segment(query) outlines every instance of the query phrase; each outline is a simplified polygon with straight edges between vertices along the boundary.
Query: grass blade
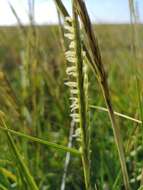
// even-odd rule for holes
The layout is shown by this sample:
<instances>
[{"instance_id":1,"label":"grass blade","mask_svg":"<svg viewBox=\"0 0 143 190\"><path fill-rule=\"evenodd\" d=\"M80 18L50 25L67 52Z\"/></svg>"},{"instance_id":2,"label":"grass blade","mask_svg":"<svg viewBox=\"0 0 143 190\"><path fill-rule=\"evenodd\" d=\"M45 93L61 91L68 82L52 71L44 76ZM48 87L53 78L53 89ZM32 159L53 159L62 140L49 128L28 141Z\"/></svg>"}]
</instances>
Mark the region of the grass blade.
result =
<instances>
[{"instance_id":1,"label":"grass blade","mask_svg":"<svg viewBox=\"0 0 143 190\"><path fill-rule=\"evenodd\" d=\"M23 133L15 131L11 129L0 127L0 130L2 130L10 133L17 136L25 138L34 142L35 142L48 146L52 148L54 148L61 151L68 152L69 152L74 155L80 156L81 154L79 151L73 148L69 148L58 144L54 143L44 140L43 140L39 138L34 137L29 135L27 135Z\"/></svg>"},{"instance_id":2,"label":"grass blade","mask_svg":"<svg viewBox=\"0 0 143 190\"><path fill-rule=\"evenodd\" d=\"M109 111L109 115L112 127L117 148L120 162L125 186L126 190L130 190L130 187L128 174L126 164L124 151L122 139L120 131L120 129L116 124L111 99L108 85L106 75L102 61L100 52L97 40L95 37L92 27L91 23L85 4L83 0L76 0L78 13L80 17L85 30L90 47L92 54L94 62L94 65L96 70L99 83L101 87L102 91L107 107Z\"/></svg>"},{"instance_id":3,"label":"grass blade","mask_svg":"<svg viewBox=\"0 0 143 190\"><path fill-rule=\"evenodd\" d=\"M8 141L13 152L15 156L16 161L20 164L19 165L23 172L27 182L30 188L34 190L38 190L38 188L29 170L24 162L24 160L23 160L19 151L17 148L17 147L14 142L13 138L9 132L7 130L7 133L6 133ZM0 121L2 126L6 129L8 129L8 128L3 118L1 116Z\"/></svg>"},{"instance_id":4,"label":"grass blade","mask_svg":"<svg viewBox=\"0 0 143 190\"><path fill-rule=\"evenodd\" d=\"M85 184L87 190L89 190L91 189L90 180L90 168L89 153L90 149L89 151L88 141L89 142L88 128L86 114L86 102L84 88L84 82L83 65L82 56L81 51L82 53L81 44L80 35L80 31L78 17L76 10L76 5L74 0L73 1L73 17L75 41L76 56L77 62L77 72L78 90L79 108L80 121L81 137L82 158L83 168L84 172Z\"/></svg>"},{"instance_id":5,"label":"grass blade","mask_svg":"<svg viewBox=\"0 0 143 190\"><path fill-rule=\"evenodd\" d=\"M129 116L115 111L114 112L115 115L125 119L130 120L136 123L141 124L142 124L142 121ZM100 111L103 111L108 113L109 111L107 108L99 106L91 105L90 104L90 108L96 109Z\"/></svg>"}]
</instances>

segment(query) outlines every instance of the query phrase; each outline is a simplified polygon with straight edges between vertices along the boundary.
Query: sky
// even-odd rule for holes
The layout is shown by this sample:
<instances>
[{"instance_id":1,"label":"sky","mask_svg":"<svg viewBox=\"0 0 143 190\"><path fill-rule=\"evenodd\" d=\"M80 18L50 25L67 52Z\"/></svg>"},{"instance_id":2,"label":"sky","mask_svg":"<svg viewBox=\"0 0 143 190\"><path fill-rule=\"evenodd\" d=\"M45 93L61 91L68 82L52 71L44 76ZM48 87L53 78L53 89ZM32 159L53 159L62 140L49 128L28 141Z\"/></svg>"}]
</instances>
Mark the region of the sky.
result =
<instances>
[{"instance_id":1,"label":"sky","mask_svg":"<svg viewBox=\"0 0 143 190\"><path fill-rule=\"evenodd\" d=\"M90 16L91 19L96 23L128 23L130 19L129 20L129 15L128 0L85 0ZM35 22L38 24L54 24L58 22L57 17L57 12L53 0L35 0ZM0 25L14 25L17 23L15 18L8 4L8 1L8 0L0 0ZM28 6L27 4L28 0L9 0L10 3L12 4L16 11L19 17L23 24L28 24ZM140 19L143 23L143 0L136 0ZM70 13L71 13L71 8L70 4L71 0L63 0L63 2Z\"/></svg>"}]
</instances>

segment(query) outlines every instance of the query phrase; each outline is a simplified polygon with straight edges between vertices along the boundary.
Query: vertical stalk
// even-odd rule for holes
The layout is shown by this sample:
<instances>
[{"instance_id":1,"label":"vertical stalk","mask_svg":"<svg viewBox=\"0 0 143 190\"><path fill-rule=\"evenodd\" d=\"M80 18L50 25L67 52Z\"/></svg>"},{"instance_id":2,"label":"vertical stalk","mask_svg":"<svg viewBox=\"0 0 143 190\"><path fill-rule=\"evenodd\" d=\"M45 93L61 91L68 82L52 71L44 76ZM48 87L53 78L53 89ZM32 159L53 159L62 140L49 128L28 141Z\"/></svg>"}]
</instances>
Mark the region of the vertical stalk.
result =
<instances>
[{"instance_id":1,"label":"vertical stalk","mask_svg":"<svg viewBox=\"0 0 143 190\"><path fill-rule=\"evenodd\" d=\"M128 0L129 2L130 17L131 31L131 52L133 61L132 68L133 75L135 76L136 83L136 87L138 99L139 106L141 119L143 122L143 112L142 103L142 99L140 91L141 91L140 87L140 83L138 75L139 74L138 71L139 73L138 66L138 55L139 47L138 38L139 40L138 35L138 30L137 32L138 23L138 19L136 11L135 4L134 0ZM143 124L142 127L143 129Z\"/></svg>"},{"instance_id":2,"label":"vertical stalk","mask_svg":"<svg viewBox=\"0 0 143 190\"><path fill-rule=\"evenodd\" d=\"M64 169L62 179L60 190L61 188L61 190L65 190L66 186L66 181L68 169L71 158L71 154L72 153L68 152L66 154L64 165ZM58 19L59 25L59 31L61 38L60 37L61 41L61 46L64 54L66 51L66 46L67 46L64 35L64 29L62 23L61 14L60 16L60 12L57 8ZM73 144L73 133L74 135L75 125L76 125L74 121L72 120L70 124L70 129L68 141L68 148L72 148ZM66 60L65 58L65 62L66 64Z\"/></svg>"},{"instance_id":3,"label":"vertical stalk","mask_svg":"<svg viewBox=\"0 0 143 190\"><path fill-rule=\"evenodd\" d=\"M130 17L131 31L131 38L132 42L131 47L131 51L133 62L131 66L132 66L133 77L134 76L135 76L136 88L138 100L138 104L140 112L140 115L142 123L141 129L143 132L143 112L142 103L143 103L142 99L141 88L140 79L138 75L139 75L138 60L139 49L139 45L138 40L139 40L138 33L138 19L139 19L137 15L137 11L135 7L135 3L134 0L128 0L129 2ZM143 170L142 168L141 179L140 185L142 186L143 184ZM141 135L142 141L143 144L143 138Z\"/></svg>"},{"instance_id":4,"label":"vertical stalk","mask_svg":"<svg viewBox=\"0 0 143 190\"><path fill-rule=\"evenodd\" d=\"M64 190L65 190L66 184L66 180L68 168L70 161L71 157L71 153L69 152L67 152L66 155L64 166L64 172L62 178L61 188L59 189ZM71 121L70 130L68 144L68 148L72 148L73 141L73 137L75 125L75 122L73 121Z\"/></svg>"},{"instance_id":5,"label":"vertical stalk","mask_svg":"<svg viewBox=\"0 0 143 190\"><path fill-rule=\"evenodd\" d=\"M83 0L75 0L77 4L76 8L78 9L78 13L80 17L84 27L89 43L92 55L92 57L91 57L87 48L84 42L82 42L84 50L86 51L86 55L89 61L91 67L97 77L102 90L103 94L107 107L109 111L109 116L111 121L112 127L114 134L115 141L117 146L119 158L121 166L122 172L123 177L126 190L130 190L129 178L128 176L125 158L123 145L122 138L120 133L120 129L116 124L113 110L110 96L109 89L106 76L103 65L97 40L94 35L91 24L86 7ZM64 17L70 16L69 15L61 0L55 0L55 2L58 8L61 12ZM67 22L69 25L71 24Z\"/></svg>"},{"instance_id":6,"label":"vertical stalk","mask_svg":"<svg viewBox=\"0 0 143 190\"><path fill-rule=\"evenodd\" d=\"M91 189L90 178L90 165L89 158L88 139L88 130L86 114L86 104L85 100L84 83L83 64L81 50L81 45L80 34L79 23L77 14L76 10L75 1L73 0L73 23L74 27L75 43L76 55L77 73L78 90L79 108L80 123L81 135L81 141L82 157L82 161L84 173L84 177L85 181L86 190L90 190Z\"/></svg>"},{"instance_id":7,"label":"vertical stalk","mask_svg":"<svg viewBox=\"0 0 143 190\"><path fill-rule=\"evenodd\" d=\"M35 0L28 0L29 14L29 18L31 23L33 24L34 23L34 19L35 9L34 11L35 7Z\"/></svg>"},{"instance_id":8,"label":"vertical stalk","mask_svg":"<svg viewBox=\"0 0 143 190\"><path fill-rule=\"evenodd\" d=\"M8 1L8 3L11 10L17 21L19 29L20 29L20 32L23 33L21 34L25 36L26 35L26 31L17 13L15 9L12 4L11 4L9 0Z\"/></svg>"},{"instance_id":9,"label":"vertical stalk","mask_svg":"<svg viewBox=\"0 0 143 190\"><path fill-rule=\"evenodd\" d=\"M91 51L94 63L94 66L96 70L99 83L101 87L102 91L106 104L107 107L109 111L109 115L112 127L117 148L120 162L123 176L125 187L126 190L130 190L130 187L128 174L127 170L125 157L122 138L120 131L120 129L116 123L113 110L110 94L108 85L106 75L102 61L100 52L97 39L95 37L92 27L91 23L85 4L83 0L75 0L77 5L78 13L80 17L87 36L87 37Z\"/></svg>"},{"instance_id":10,"label":"vertical stalk","mask_svg":"<svg viewBox=\"0 0 143 190\"><path fill-rule=\"evenodd\" d=\"M64 34L64 29L62 23L61 14L60 16L60 12L57 8L58 19L59 27L59 31L61 38L60 37L61 42L61 46L63 51L64 54L66 50L65 49L66 46Z\"/></svg>"}]
</instances>

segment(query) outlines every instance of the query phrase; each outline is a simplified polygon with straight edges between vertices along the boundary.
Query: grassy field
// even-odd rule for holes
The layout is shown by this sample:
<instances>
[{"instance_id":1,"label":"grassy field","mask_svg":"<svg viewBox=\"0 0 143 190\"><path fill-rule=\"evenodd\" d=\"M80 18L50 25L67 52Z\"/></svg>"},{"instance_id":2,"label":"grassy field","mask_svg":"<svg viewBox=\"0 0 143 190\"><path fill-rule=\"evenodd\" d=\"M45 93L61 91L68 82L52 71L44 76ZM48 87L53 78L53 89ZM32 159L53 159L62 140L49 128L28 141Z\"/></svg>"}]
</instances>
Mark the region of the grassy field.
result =
<instances>
[{"instance_id":1,"label":"grassy field","mask_svg":"<svg viewBox=\"0 0 143 190\"><path fill-rule=\"evenodd\" d=\"M105 101L99 83L101 79L101 85L104 92L104 83L102 87L102 77L95 76L89 66L86 72L82 64L78 65L79 73L77 74L73 72L72 80L78 76L78 91L79 105L73 105L70 98L73 98L68 87L65 85L71 76L67 76L67 67L70 68L65 58L64 48L68 49L69 40L65 39L65 44L63 40L60 26L31 26L29 27L0 27L0 130L0 189L5 190L38 190L55 190L59 189L76 190L82 189L91 190L119 190L124 189L141 190L143 183L143 149L142 145L143 141L142 134L143 134L142 123L143 119L142 100L143 87L142 83L143 55L143 44L142 46L143 32L142 25L136 25L136 39L133 38L132 25L94 25L95 34L98 39L103 65L106 72L108 85L114 111L119 112L114 115L116 120L116 125L120 127L119 139L116 143L116 136L111 127L112 121L114 126L114 118L112 118L112 111ZM76 45L76 56L80 64L80 52L84 62L82 46L80 47L78 39L78 23L74 23L74 34L77 38ZM73 115L79 109L78 117L80 117L80 121L75 122L76 118L70 117L72 107L74 110ZM126 183L128 180L123 167L121 171L121 166L126 163L128 172L130 187ZM85 40L90 53L94 58L88 37ZM91 128L84 131L83 127L86 121ZM88 74L87 81L83 85L82 76ZM120 155L122 152L122 145L124 150L124 157ZM117 152L117 147L119 142L119 149ZM111 112L110 118L107 114ZM75 84L73 80L71 85ZM80 133L78 130L80 125ZM61 187L64 183L65 187ZM67 147L69 143L70 148Z\"/></svg>"}]
</instances>

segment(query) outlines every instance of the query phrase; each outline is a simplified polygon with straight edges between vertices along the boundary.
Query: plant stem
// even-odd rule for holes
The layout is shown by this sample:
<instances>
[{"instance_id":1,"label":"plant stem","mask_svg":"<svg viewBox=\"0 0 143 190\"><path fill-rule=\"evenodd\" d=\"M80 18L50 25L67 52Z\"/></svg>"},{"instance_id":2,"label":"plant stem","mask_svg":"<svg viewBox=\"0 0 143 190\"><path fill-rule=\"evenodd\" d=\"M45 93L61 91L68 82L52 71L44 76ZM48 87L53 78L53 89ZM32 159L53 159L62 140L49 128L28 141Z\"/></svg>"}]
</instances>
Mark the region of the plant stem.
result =
<instances>
[{"instance_id":1,"label":"plant stem","mask_svg":"<svg viewBox=\"0 0 143 190\"><path fill-rule=\"evenodd\" d=\"M90 169L89 154L88 137L88 129L86 115L86 104L85 100L84 83L83 64L81 52L81 47L80 32L78 18L75 5L75 1L73 0L73 18L74 18L73 22L74 26L75 44L76 53L77 65L77 71L78 79L77 77L78 83L78 90L79 108L80 121L81 137L81 141L82 157L82 161L84 173L85 182L86 190L90 190L91 189L90 180Z\"/></svg>"},{"instance_id":2,"label":"plant stem","mask_svg":"<svg viewBox=\"0 0 143 190\"><path fill-rule=\"evenodd\" d=\"M69 152L67 152L66 155L64 166L64 172L62 177L61 190L65 190L66 182L66 180L68 168L70 161L71 157L71 153ZM68 148L72 148L73 141L73 137L75 125L75 123L72 119L71 123L69 137Z\"/></svg>"},{"instance_id":3,"label":"plant stem","mask_svg":"<svg viewBox=\"0 0 143 190\"><path fill-rule=\"evenodd\" d=\"M135 6L135 1L133 0L128 0L129 4L130 16L131 32L131 54L133 62L131 65L132 69L133 76L135 77L136 87L138 102L138 104L140 112L140 117L142 122L140 123L142 124L141 129L142 130L141 133L142 135L143 129L143 112L142 103L143 103L142 99L141 84L139 76L139 70L138 66L139 62L138 61L139 49L139 45L138 41L139 37L138 36L138 32L137 28L138 24L137 14ZM140 184L142 187L143 181L143 176L141 172L141 180ZM143 138L141 135L142 141L143 144ZM143 169L142 170L143 172Z\"/></svg>"},{"instance_id":4,"label":"plant stem","mask_svg":"<svg viewBox=\"0 0 143 190\"><path fill-rule=\"evenodd\" d=\"M83 0L76 0L77 7L78 11L78 13L80 17L86 33L90 47L91 50L95 68L97 73L99 83L101 87L102 91L106 104L107 107L109 111L109 115L112 127L117 148L120 162L125 186L126 190L130 190L129 178L128 175L125 158L123 145L120 129L116 124L113 110L112 105L109 89L107 81L106 75L102 61L100 52L97 40L95 37L92 27L91 23L85 4Z\"/></svg>"},{"instance_id":5,"label":"plant stem","mask_svg":"<svg viewBox=\"0 0 143 190\"><path fill-rule=\"evenodd\" d=\"M115 115L120 117L134 122L140 124L142 124L142 121L137 119L124 114L114 111L114 113ZM107 108L93 105L90 105L90 108L96 109L100 111L103 111L108 113L109 111Z\"/></svg>"}]
</instances>

